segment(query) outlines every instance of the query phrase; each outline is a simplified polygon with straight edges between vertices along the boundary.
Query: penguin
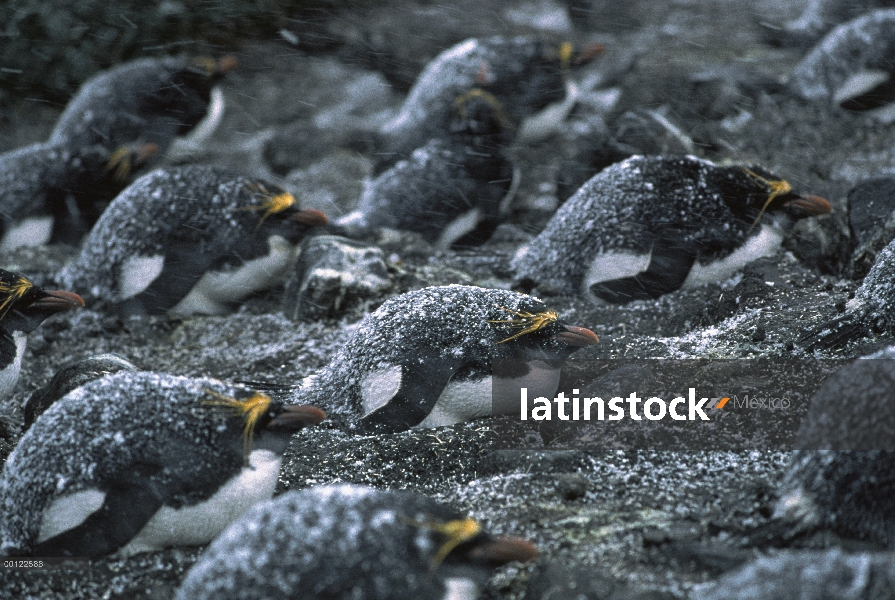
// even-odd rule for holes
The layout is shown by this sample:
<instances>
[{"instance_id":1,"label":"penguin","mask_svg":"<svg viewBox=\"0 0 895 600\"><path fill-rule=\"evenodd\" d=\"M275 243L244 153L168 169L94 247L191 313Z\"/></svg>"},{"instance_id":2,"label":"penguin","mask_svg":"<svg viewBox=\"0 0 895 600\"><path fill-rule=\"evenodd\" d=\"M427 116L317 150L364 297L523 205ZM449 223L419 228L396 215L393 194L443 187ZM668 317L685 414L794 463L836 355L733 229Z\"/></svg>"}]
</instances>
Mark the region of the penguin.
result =
<instances>
[{"instance_id":1,"label":"penguin","mask_svg":"<svg viewBox=\"0 0 895 600\"><path fill-rule=\"evenodd\" d=\"M83 299L76 294L67 291L45 290L35 285L20 274L0 269L0 397L9 397L18 381L27 340L26 335L37 328L44 320L56 313L85 306Z\"/></svg>"},{"instance_id":2,"label":"penguin","mask_svg":"<svg viewBox=\"0 0 895 600\"><path fill-rule=\"evenodd\" d=\"M895 549L895 420L891 415L890 404L895 385L895 346L891 346L872 355L853 361L827 378L811 400L808 412L797 433L793 455L778 488L779 499L774 512L775 519L790 524L790 531L803 531L829 527L844 537L869 540L883 544L890 550Z\"/></svg>"},{"instance_id":3,"label":"penguin","mask_svg":"<svg viewBox=\"0 0 895 600\"><path fill-rule=\"evenodd\" d=\"M825 102L850 110L862 111L887 123L892 121L895 110L891 104L895 97L895 87L893 61L895 57L895 46L891 41L895 32L895 9L888 8L871 11L838 26L827 34L805 57L793 70L789 82L793 90L806 100Z\"/></svg>"},{"instance_id":4,"label":"penguin","mask_svg":"<svg viewBox=\"0 0 895 600\"><path fill-rule=\"evenodd\" d=\"M536 557L537 549L524 539L491 536L478 521L417 492L376 490L365 486L341 484L288 492L269 502L256 506L214 541L186 576L174 599L179 600L298 598L309 600L392 600L411 598L422 600L474 600L495 567L514 561L526 562Z\"/></svg>"},{"instance_id":5,"label":"penguin","mask_svg":"<svg viewBox=\"0 0 895 600\"><path fill-rule=\"evenodd\" d=\"M25 429L29 428L38 416L44 412L50 405L76 388L96 379L122 371L138 371L137 367L123 356L115 353L109 353L89 357L69 364L57 371L45 386L33 392L23 406Z\"/></svg>"},{"instance_id":6,"label":"penguin","mask_svg":"<svg viewBox=\"0 0 895 600\"><path fill-rule=\"evenodd\" d=\"M355 332L328 365L289 391L289 402L318 405L347 430L362 434L392 433L415 427L438 427L482 416L519 413L521 387L528 387L529 398L554 396L563 361L579 348L595 344L599 340L591 330L565 324L557 314L536 298L515 292L470 286L453 285L426 288L391 298L362 320ZM492 383L492 368L499 373Z\"/></svg>"},{"instance_id":7,"label":"penguin","mask_svg":"<svg viewBox=\"0 0 895 600\"><path fill-rule=\"evenodd\" d=\"M220 91L213 91L222 77L236 66L236 59L230 55L216 61L208 57L186 58L147 58L130 61L103 72L85 82L63 111L56 124L48 141L49 145L79 148L99 144L112 149L137 141L155 143L162 154L177 136L182 136L200 124L211 106L215 118L220 118L222 97Z\"/></svg>"},{"instance_id":8,"label":"penguin","mask_svg":"<svg viewBox=\"0 0 895 600\"><path fill-rule=\"evenodd\" d=\"M99 144L77 148L39 143L0 155L0 251L10 251L20 247L44 245L51 242L77 245L112 199L128 182L131 169L137 169L151 161L158 151L158 146L152 143L139 143L124 145L114 152Z\"/></svg>"},{"instance_id":9,"label":"penguin","mask_svg":"<svg viewBox=\"0 0 895 600\"><path fill-rule=\"evenodd\" d=\"M821 197L798 195L789 183L755 165L722 166L691 156L634 156L604 169L581 187L553 216L543 231L529 244L518 251L511 264L521 289L541 286L562 293L591 295L614 304L657 297L681 288L724 281L749 262L774 253L797 219L831 212L830 203Z\"/></svg>"},{"instance_id":10,"label":"penguin","mask_svg":"<svg viewBox=\"0 0 895 600\"><path fill-rule=\"evenodd\" d=\"M85 83L68 104L56 124L48 140L0 155L0 217L3 226L0 250L57 242L77 245L112 199L171 145L176 136L183 135L203 123L198 129L213 129L212 122L202 122L207 112L216 124L223 113L223 94L214 85L236 62L231 56L216 62L210 59L155 58L132 61L99 74Z\"/></svg>"},{"instance_id":11,"label":"penguin","mask_svg":"<svg viewBox=\"0 0 895 600\"><path fill-rule=\"evenodd\" d=\"M376 171L381 172L422 145L430 138L442 136L451 118L451 108L453 100L476 86L493 94L504 108L506 116L513 127L521 127L523 120L559 102L562 109L554 120L558 122L572 110L574 97L567 98L569 68L586 64L602 52L603 47L597 44L588 45L576 53L570 42L554 45L532 37L495 37L481 39L471 38L443 52L427 65L413 86L397 115L383 126L378 134L379 158Z\"/></svg>"},{"instance_id":12,"label":"penguin","mask_svg":"<svg viewBox=\"0 0 895 600\"><path fill-rule=\"evenodd\" d=\"M85 240L79 255L61 270L57 279L93 298L105 300L126 316L144 314L227 314L232 303L281 282L293 262L299 242L310 229L327 223L324 213L311 209L297 209L295 198L280 187L221 168L205 166L186 166L160 169L144 175L116 197Z\"/></svg>"},{"instance_id":13,"label":"penguin","mask_svg":"<svg viewBox=\"0 0 895 600\"><path fill-rule=\"evenodd\" d=\"M365 187L357 210L341 218L336 224L350 231L384 227L414 231L435 242L436 248L445 249L456 243L460 245L477 245L487 241L500 222L502 205L510 190L513 179L513 168L504 151L507 129L510 125L501 104L493 95L476 87L454 100L449 134L431 139L411 155L377 177Z\"/></svg>"},{"instance_id":14,"label":"penguin","mask_svg":"<svg viewBox=\"0 0 895 600\"><path fill-rule=\"evenodd\" d=\"M51 405L27 431L8 458L0 475L0 556L126 556L176 545L206 544L254 503L272 498L283 453L293 432L323 420L324 414L313 406L284 406L257 392L208 378L189 378L157 373L124 371L86 383Z\"/></svg>"},{"instance_id":15,"label":"penguin","mask_svg":"<svg viewBox=\"0 0 895 600\"><path fill-rule=\"evenodd\" d=\"M892 282L895 277L895 239L879 252L873 265L852 299L846 303L844 314L803 333L796 343L803 348L810 350L826 350L840 348L853 341L860 340L874 333L895 334L895 292Z\"/></svg>"}]
</instances>

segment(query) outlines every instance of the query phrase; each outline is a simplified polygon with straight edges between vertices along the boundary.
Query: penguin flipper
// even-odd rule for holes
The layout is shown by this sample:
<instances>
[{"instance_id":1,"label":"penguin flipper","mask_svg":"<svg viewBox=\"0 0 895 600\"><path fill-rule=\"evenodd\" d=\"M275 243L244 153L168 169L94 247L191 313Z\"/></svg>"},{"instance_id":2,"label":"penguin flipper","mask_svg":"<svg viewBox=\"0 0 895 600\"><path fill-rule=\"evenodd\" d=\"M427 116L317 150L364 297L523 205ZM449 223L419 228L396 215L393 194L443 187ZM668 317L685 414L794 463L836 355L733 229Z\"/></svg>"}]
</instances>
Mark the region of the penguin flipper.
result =
<instances>
[{"instance_id":1,"label":"penguin flipper","mask_svg":"<svg viewBox=\"0 0 895 600\"><path fill-rule=\"evenodd\" d=\"M620 304L635 300L654 299L681 287L689 274L696 259L696 253L694 249L675 244L660 245L657 241L653 248L649 264L646 270L632 276L595 283L590 286L590 291L596 296L611 303Z\"/></svg>"},{"instance_id":2,"label":"penguin flipper","mask_svg":"<svg viewBox=\"0 0 895 600\"><path fill-rule=\"evenodd\" d=\"M32 556L57 557L72 556L93 558L108 555L125 546L163 505L169 491L152 477L163 469L153 465L138 465L133 468L126 478L117 481L105 490L106 496L102 506L77 526L35 545L32 552Z\"/></svg>"},{"instance_id":3,"label":"penguin flipper","mask_svg":"<svg viewBox=\"0 0 895 600\"><path fill-rule=\"evenodd\" d=\"M441 357L429 357L411 365L402 365L402 377L399 389L386 404L364 416L356 426L356 431L364 435L401 432L409 429L423 421L431 411L448 382L461 365L460 361L451 361Z\"/></svg>"},{"instance_id":4,"label":"penguin flipper","mask_svg":"<svg viewBox=\"0 0 895 600\"><path fill-rule=\"evenodd\" d=\"M178 304L192 289L217 258L196 248L195 244L180 242L166 245L164 252L164 264L160 273L143 291L120 304L121 312L128 316L132 314L163 314Z\"/></svg>"}]
</instances>

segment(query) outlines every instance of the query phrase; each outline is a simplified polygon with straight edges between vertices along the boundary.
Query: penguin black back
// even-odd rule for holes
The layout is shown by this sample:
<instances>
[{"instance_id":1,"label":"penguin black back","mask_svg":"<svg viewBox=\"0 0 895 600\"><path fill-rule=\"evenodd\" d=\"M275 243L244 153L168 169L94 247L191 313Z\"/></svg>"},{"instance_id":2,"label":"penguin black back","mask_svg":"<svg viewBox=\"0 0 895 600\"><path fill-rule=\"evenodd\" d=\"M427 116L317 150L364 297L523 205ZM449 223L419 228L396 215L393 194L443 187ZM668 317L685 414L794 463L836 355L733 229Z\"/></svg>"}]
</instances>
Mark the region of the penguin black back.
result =
<instances>
[{"instance_id":1,"label":"penguin black back","mask_svg":"<svg viewBox=\"0 0 895 600\"><path fill-rule=\"evenodd\" d=\"M175 136L185 134L206 115L212 87L235 63L230 56L217 62L209 58L200 57L195 59L171 58L148 58L131 61L101 73L85 83L69 103L57 122L49 140L50 145L80 148L100 143L111 150L138 140L157 144L163 153Z\"/></svg>"},{"instance_id":2,"label":"penguin black back","mask_svg":"<svg viewBox=\"0 0 895 600\"><path fill-rule=\"evenodd\" d=\"M133 312L163 313L184 301L182 313L205 312L218 315L227 311L227 302L240 300L255 291L275 284L293 258L297 244L311 228L327 221L320 211L298 209L294 197L276 186L244 177L226 169L203 166L190 166L157 170L142 177L116 198L86 239L78 257L60 272L59 279L86 293L118 307L127 300ZM211 290L198 290L202 297L188 296L204 281ZM202 277L209 273L223 273L211 281ZM239 276L241 266L249 264L244 278ZM253 267L251 261L259 259L264 263Z\"/></svg>"},{"instance_id":3,"label":"penguin black back","mask_svg":"<svg viewBox=\"0 0 895 600\"><path fill-rule=\"evenodd\" d=\"M174 543L205 543L253 500L266 499L272 494L281 457L292 431L323 418L318 409L285 407L256 392L210 379L196 379L144 372L120 372L79 387L49 407L28 430L7 460L0 476L0 530L3 536L0 548L2 555L99 556L118 551L130 553ZM266 480L249 482L248 491L224 485L239 479L248 460ZM220 494L225 497L210 505L209 515L201 508ZM178 517L187 521L176 526L163 526L165 521L177 522ZM267 449L274 454L256 455L255 450Z\"/></svg>"},{"instance_id":4,"label":"penguin black back","mask_svg":"<svg viewBox=\"0 0 895 600\"><path fill-rule=\"evenodd\" d=\"M784 235L798 218L830 212L829 202L816 196L801 196L785 181L756 166L721 166L690 156L635 156L607 168L590 180L557 211L544 230L515 256L512 265L521 284L546 284L558 292L592 294L613 303L656 297L682 287L727 279L738 268L777 249Z\"/></svg>"},{"instance_id":5,"label":"penguin black back","mask_svg":"<svg viewBox=\"0 0 895 600\"><path fill-rule=\"evenodd\" d=\"M96 379L121 371L138 371L137 367L123 356L113 353L91 356L65 366L56 372L50 381L43 387L34 391L23 406L25 429L29 428L36 418L55 402L76 388Z\"/></svg>"},{"instance_id":6,"label":"penguin black back","mask_svg":"<svg viewBox=\"0 0 895 600\"><path fill-rule=\"evenodd\" d=\"M520 378L532 376L531 386L555 386L544 394L554 393L562 361L578 348L598 342L591 330L567 325L537 298L510 291L453 285L425 288L390 299L363 320L354 334L326 367L305 381L294 392L293 401L321 406L329 414L352 422L363 431L380 432L399 431L414 426L437 426L480 416L505 413L492 396L491 376L494 359L512 361L521 366ZM518 391L514 406L518 409ZM538 368L527 366L536 363Z\"/></svg>"},{"instance_id":7,"label":"penguin black back","mask_svg":"<svg viewBox=\"0 0 895 600\"><path fill-rule=\"evenodd\" d=\"M477 88L455 98L451 113L452 117L445 131L414 151L408 159L401 161L366 186L357 210L338 222L348 227L372 228L385 227L414 231L436 241L436 246L446 248L455 243L462 245L475 245L485 242L500 222L502 201L509 190L513 179L512 167L504 152L510 125L501 103L491 94Z\"/></svg>"},{"instance_id":8,"label":"penguin black back","mask_svg":"<svg viewBox=\"0 0 895 600\"><path fill-rule=\"evenodd\" d=\"M499 37L467 40L445 51L428 64L417 80L397 116L380 131L382 156L376 170L381 172L425 143L429 138L442 136L450 120L451 103L458 97L476 86L494 95L503 106L509 120L516 128L524 118L565 97L568 67L586 63L596 54L591 46L576 53L570 43L553 44L531 37L520 36L511 38Z\"/></svg>"}]
</instances>

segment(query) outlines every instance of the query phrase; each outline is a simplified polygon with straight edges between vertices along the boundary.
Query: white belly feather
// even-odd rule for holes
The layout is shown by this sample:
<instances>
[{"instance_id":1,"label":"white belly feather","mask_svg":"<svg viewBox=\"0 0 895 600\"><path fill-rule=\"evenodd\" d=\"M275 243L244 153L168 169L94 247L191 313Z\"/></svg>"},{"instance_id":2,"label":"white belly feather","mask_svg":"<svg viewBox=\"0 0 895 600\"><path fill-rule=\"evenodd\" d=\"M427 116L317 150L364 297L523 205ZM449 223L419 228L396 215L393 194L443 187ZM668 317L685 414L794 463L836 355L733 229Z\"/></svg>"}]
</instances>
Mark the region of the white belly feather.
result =
<instances>
[{"instance_id":1,"label":"white belly feather","mask_svg":"<svg viewBox=\"0 0 895 600\"><path fill-rule=\"evenodd\" d=\"M22 332L16 331L12 334L15 347L15 356L12 362L5 368L0 371L0 396L5 397L12 393L18 380L21 369L22 358L27 342L27 336Z\"/></svg>"},{"instance_id":2,"label":"white belly feather","mask_svg":"<svg viewBox=\"0 0 895 600\"><path fill-rule=\"evenodd\" d=\"M268 289L281 282L296 259L296 247L281 236L273 235L268 240L270 251L267 255L248 261L233 269L222 271L207 271L191 290L170 312L177 315L209 314L214 315L228 314L229 310L229 303L241 301L256 291Z\"/></svg>"},{"instance_id":3,"label":"white belly feather","mask_svg":"<svg viewBox=\"0 0 895 600\"><path fill-rule=\"evenodd\" d=\"M763 225L758 235L753 236L742 246L725 258L706 265L701 265L696 261L683 284L683 288L690 288L713 283L719 283L725 281L747 264L760 258L774 254L780 248L784 235L780 229L771 225Z\"/></svg>"},{"instance_id":4,"label":"white belly feather","mask_svg":"<svg viewBox=\"0 0 895 600\"><path fill-rule=\"evenodd\" d=\"M23 219L17 223L8 225L0 243L0 251L11 251L20 247L45 245L50 242L54 223L54 217L50 216L32 217Z\"/></svg>"},{"instance_id":5,"label":"white belly feather","mask_svg":"<svg viewBox=\"0 0 895 600\"><path fill-rule=\"evenodd\" d=\"M255 504L272 498L276 485L282 457L268 450L254 450L249 457L249 468L245 468L205 502L176 509L164 506L155 514L129 543L118 551L118 556L127 556L141 552L154 551L177 545L197 545L209 542L231 523ZM98 489L87 489L58 498L52 502L42 515L38 543L44 541L80 525L92 514L102 507L106 494Z\"/></svg>"}]
</instances>

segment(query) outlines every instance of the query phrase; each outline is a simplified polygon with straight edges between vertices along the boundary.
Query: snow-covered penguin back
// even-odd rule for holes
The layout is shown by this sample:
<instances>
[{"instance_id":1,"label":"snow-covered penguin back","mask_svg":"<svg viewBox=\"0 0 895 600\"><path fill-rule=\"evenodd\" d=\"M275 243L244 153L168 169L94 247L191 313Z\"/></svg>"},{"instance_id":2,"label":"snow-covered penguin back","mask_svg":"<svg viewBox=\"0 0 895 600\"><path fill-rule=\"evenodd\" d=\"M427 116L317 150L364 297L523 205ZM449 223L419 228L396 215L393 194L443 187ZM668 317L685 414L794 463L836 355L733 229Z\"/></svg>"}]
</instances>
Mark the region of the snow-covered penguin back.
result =
<instances>
[{"instance_id":1,"label":"snow-covered penguin back","mask_svg":"<svg viewBox=\"0 0 895 600\"><path fill-rule=\"evenodd\" d=\"M446 594L445 568L431 570L441 545L433 525L462 518L458 513L420 494L402 491L384 491L344 484L289 492L274 500L254 508L215 540L185 579L175 598L181 600L288 598L374 600L413 598L420 600L441 600Z\"/></svg>"},{"instance_id":2,"label":"snow-covered penguin back","mask_svg":"<svg viewBox=\"0 0 895 600\"><path fill-rule=\"evenodd\" d=\"M512 291L457 285L426 288L400 295L387 301L375 311L364 318L353 335L327 367L308 379L296 392L295 402L320 406L331 416L340 415L358 416L361 411L359 386L367 375L380 369L442 359L458 360L490 370L490 360L497 358L516 358L510 346L499 342L519 331L508 324L494 322L514 320L519 312L531 313L549 310L539 299Z\"/></svg>"},{"instance_id":3,"label":"snow-covered penguin back","mask_svg":"<svg viewBox=\"0 0 895 600\"><path fill-rule=\"evenodd\" d=\"M0 535L0 555L28 553L36 542L43 512L53 500L84 490L101 487L129 474L138 465L158 468L160 481L177 480L200 482L219 485L241 470L243 463L243 421L218 407L207 404L210 390L231 396L245 390L213 379L197 379L145 372L121 372L92 382L69 393L41 415L23 437L7 460L0 478ZM189 493L173 498L173 505L190 504L198 499Z\"/></svg>"}]
</instances>

